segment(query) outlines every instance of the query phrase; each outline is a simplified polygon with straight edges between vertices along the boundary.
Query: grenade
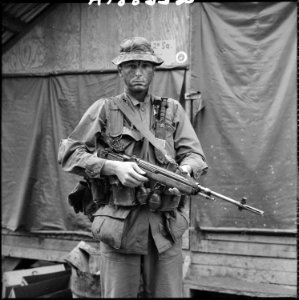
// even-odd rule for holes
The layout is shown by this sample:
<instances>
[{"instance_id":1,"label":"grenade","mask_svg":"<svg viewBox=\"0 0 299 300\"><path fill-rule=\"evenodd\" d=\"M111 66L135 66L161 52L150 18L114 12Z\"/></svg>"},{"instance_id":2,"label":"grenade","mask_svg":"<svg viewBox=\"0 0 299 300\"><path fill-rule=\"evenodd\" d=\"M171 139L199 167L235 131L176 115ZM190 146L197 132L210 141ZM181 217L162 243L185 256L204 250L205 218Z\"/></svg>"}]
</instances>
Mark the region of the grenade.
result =
<instances>
[{"instance_id":1,"label":"grenade","mask_svg":"<svg viewBox=\"0 0 299 300\"><path fill-rule=\"evenodd\" d=\"M150 210L155 211L159 208L160 208L161 204L162 204L160 195L158 194L160 193L154 192L150 195L148 202L148 205L150 209Z\"/></svg>"}]
</instances>

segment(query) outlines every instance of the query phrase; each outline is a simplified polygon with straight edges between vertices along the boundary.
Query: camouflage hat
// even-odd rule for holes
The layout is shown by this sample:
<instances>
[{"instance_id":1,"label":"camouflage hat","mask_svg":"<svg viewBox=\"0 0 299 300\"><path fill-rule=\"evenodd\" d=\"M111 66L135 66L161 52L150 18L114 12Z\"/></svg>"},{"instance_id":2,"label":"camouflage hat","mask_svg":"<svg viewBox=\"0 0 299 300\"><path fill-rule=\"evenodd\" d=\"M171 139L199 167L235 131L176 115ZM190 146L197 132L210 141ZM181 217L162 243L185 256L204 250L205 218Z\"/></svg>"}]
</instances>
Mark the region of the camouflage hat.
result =
<instances>
[{"instance_id":1,"label":"camouflage hat","mask_svg":"<svg viewBox=\"0 0 299 300\"><path fill-rule=\"evenodd\" d=\"M145 38L141 37L134 37L129 39L125 39L120 45L120 55L118 56L114 59L112 61L113 64L118 65L124 62L135 60L149 61L156 65L160 65L164 62L160 57L156 56L150 44Z\"/></svg>"}]
</instances>

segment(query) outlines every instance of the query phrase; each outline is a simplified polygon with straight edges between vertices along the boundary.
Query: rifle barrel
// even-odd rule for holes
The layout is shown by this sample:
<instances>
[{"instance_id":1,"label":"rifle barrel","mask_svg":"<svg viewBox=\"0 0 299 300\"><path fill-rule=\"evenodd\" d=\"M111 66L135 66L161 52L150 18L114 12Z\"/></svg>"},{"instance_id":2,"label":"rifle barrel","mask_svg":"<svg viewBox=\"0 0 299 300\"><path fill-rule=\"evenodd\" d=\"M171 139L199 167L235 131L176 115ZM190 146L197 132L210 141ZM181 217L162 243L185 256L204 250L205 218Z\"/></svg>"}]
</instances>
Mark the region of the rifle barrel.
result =
<instances>
[{"instance_id":1,"label":"rifle barrel","mask_svg":"<svg viewBox=\"0 0 299 300\"><path fill-rule=\"evenodd\" d=\"M221 194L213 191L207 188L198 185L201 192L203 192L210 196L211 195L212 195L223 200L231 203L234 204L239 207L240 210L244 209L252 212L259 215L264 215L264 211L258 209L242 203L231 198Z\"/></svg>"}]
</instances>

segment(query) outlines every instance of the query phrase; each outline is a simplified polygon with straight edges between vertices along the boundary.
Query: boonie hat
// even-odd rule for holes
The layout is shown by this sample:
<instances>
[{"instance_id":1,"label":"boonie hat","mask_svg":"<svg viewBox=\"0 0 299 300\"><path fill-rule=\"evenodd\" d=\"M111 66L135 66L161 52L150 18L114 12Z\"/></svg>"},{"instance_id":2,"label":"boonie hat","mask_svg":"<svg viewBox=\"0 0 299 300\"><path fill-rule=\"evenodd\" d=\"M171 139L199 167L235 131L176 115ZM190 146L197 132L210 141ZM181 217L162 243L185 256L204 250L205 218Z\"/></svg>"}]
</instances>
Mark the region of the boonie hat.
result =
<instances>
[{"instance_id":1,"label":"boonie hat","mask_svg":"<svg viewBox=\"0 0 299 300\"><path fill-rule=\"evenodd\" d=\"M120 45L120 55L118 56L114 59L112 61L113 64L118 65L124 62L135 60L149 61L156 65L161 65L164 61L155 54L150 44L145 38L141 37L132 37L134 38L125 39Z\"/></svg>"}]
</instances>

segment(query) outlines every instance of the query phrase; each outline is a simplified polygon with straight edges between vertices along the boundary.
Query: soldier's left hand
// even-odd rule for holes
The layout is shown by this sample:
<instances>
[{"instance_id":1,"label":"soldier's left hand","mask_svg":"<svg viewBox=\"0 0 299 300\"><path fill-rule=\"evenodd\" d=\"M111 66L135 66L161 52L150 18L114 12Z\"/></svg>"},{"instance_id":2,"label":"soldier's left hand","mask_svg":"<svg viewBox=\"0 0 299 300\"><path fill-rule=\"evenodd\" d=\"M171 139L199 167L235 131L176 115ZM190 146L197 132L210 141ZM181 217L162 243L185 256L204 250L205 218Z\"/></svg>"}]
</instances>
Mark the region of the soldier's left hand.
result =
<instances>
[{"instance_id":1,"label":"soldier's left hand","mask_svg":"<svg viewBox=\"0 0 299 300\"><path fill-rule=\"evenodd\" d=\"M181 194L179 190L175 187L171 188L168 189L169 194L176 196L181 196Z\"/></svg>"},{"instance_id":2,"label":"soldier's left hand","mask_svg":"<svg viewBox=\"0 0 299 300\"><path fill-rule=\"evenodd\" d=\"M182 171L186 173L190 176L191 174L192 169L190 165L183 165L179 167L183 170Z\"/></svg>"}]
</instances>

